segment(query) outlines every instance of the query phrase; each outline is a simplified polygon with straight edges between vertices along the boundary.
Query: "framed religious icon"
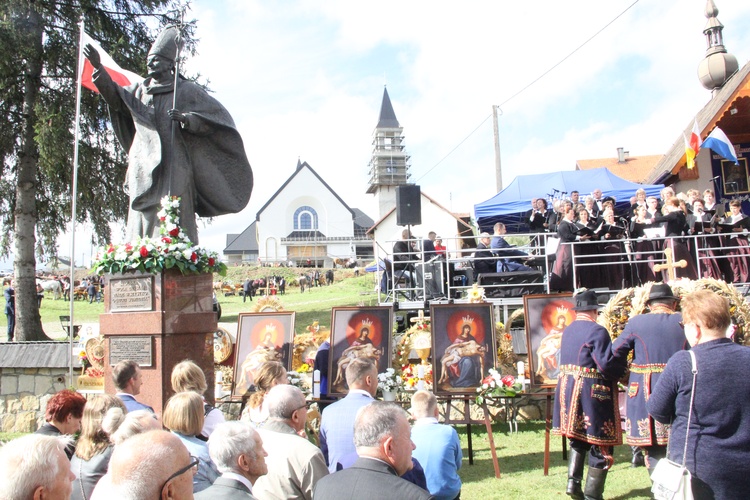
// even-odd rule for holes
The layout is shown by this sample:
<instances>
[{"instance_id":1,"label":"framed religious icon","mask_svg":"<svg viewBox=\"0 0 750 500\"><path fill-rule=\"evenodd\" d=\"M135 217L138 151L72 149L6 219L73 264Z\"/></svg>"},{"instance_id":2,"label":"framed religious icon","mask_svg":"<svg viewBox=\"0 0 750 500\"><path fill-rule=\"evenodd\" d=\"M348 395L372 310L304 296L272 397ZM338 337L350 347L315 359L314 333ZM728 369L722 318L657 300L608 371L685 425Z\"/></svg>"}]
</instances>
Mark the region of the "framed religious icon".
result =
<instances>
[{"instance_id":1,"label":"framed religious icon","mask_svg":"<svg viewBox=\"0 0 750 500\"><path fill-rule=\"evenodd\" d=\"M432 304L430 309L433 352L433 367L434 393L440 395L475 393L489 369L496 367L497 355L492 305L488 303L466 304Z\"/></svg>"},{"instance_id":2,"label":"framed religious icon","mask_svg":"<svg viewBox=\"0 0 750 500\"><path fill-rule=\"evenodd\" d=\"M255 390L254 379L261 367L268 361L277 361L282 363L287 370L291 370L295 312L268 312L264 313L239 313L234 369L234 377L235 383L232 396L240 396Z\"/></svg>"},{"instance_id":3,"label":"framed religious icon","mask_svg":"<svg viewBox=\"0 0 750 500\"><path fill-rule=\"evenodd\" d=\"M530 379L531 387L551 388L556 386L560 368L560 349L563 330L575 319L574 303L571 293L524 295L524 309Z\"/></svg>"},{"instance_id":4,"label":"framed religious icon","mask_svg":"<svg viewBox=\"0 0 750 500\"><path fill-rule=\"evenodd\" d=\"M731 195L750 192L750 182L748 178L747 158L739 158L737 166L733 161L723 160L721 162L724 193L727 195Z\"/></svg>"},{"instance_id":5,"label":"framed religious icon","mask_svg":"<svg viewBox=\"0 0 750 500\"><path fill-rule=\"evenodd\" d=\"M376 364L378 368L378 373L383 373L390 366L392 333L393 327L393 309L389 306L375 306L371 307L333 307L332 312L328 383L329 394L340 395L348 393L348 386L346 382L345 371L350 362L357 358L371 358Z\"/></svg>"}]
</instances>

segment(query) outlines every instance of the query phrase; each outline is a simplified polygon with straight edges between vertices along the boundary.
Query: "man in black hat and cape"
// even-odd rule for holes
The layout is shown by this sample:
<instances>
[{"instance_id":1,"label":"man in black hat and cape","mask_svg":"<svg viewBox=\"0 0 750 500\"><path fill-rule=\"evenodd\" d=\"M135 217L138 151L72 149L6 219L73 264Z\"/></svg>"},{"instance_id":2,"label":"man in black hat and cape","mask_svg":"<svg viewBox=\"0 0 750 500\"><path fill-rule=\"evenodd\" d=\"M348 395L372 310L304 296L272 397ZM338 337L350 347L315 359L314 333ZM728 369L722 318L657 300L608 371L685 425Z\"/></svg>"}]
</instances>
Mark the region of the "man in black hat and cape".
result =
<instances>
[{"instance_id":1,"label":"man in black hat and cape","mask_svg":"<svg viewBox=\"0 0 750 500\"><path fill-rule=\"evenodd\" d=\"M180 197L180 227L191 242L198 243L195 215L210 217L241 211L248 203L253 184L252 171L246 156L242 140L228 111L197 84L175 75L179 48L179 29L170 25L160 33L149 52L147 63L149 73L144 81L124 88L114 83L102 65L98 51L91 45L84 46L84 54L94 67L93 82L107 103L116 137L128 154L129 162L125 185L130 198L126 237L131 241L138 236L159 236L160 222L157 214L161 207L161 199L167 195Z\"/></svg>"},{"instance_id":2,"label":"man in black hat and cape","mask_svg":"<svg viewBox=\"0 0 750 500\"><path fill-rule=\"evenodd\" d=\"M669 285L659 282L651 287L647 303L651 313L631 317L621 334L612 344L613 356L626 361L629 353L633 351L626 402L626 442L634 448L633 466L643 465L640 448L645 452L649 473L655 468L657 461L666 456L669 426L657 422L648 414L646 403L654 388L670 357L678 351L689 347L681 322L682 314L675 311L679 298L675 296Z\"/></svg>"},{"instance_id":3,"label":"man in black hat and cape","mask_svg":"<svg viewBox=\"0 0 750 500\"><path fill-rule=\"evenodd\" d=\"M567 437L570 445L568 479L566 494L577 499L601 499L608 471L613 465L613 446L622 444L617 392L617 381L624 373L626 364L624 360L612 357L611 342L607 329L596 323L599 305L594 291L585 291L576 295L576 319L563 331L560 352L560 373L555 393L555 402L553 416L553 433ZM585 489L582 489L584 458L589 454L589 466Z\"/></svg>"}]
</instances>

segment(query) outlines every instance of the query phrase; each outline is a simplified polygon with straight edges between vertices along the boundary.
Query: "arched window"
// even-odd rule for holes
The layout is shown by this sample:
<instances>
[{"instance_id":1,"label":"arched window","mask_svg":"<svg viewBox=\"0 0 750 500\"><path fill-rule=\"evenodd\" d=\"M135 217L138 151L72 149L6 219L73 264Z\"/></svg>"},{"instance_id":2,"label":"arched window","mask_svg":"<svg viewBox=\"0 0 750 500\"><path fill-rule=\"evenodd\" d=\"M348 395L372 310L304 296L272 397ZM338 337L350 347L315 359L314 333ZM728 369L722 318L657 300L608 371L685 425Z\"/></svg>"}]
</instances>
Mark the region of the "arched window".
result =
<instances>
[{"instance_id":1,"label":"arched window","mask_svg":"<svg viewBox=\"0 0 750 500\"><path fill-rule=\"evenodd\" d=\"M312 207L306 206L302 206L297 209L294 214L294 230L318 230L318 217L316 212Z\"/></svg>"}]
</instances>

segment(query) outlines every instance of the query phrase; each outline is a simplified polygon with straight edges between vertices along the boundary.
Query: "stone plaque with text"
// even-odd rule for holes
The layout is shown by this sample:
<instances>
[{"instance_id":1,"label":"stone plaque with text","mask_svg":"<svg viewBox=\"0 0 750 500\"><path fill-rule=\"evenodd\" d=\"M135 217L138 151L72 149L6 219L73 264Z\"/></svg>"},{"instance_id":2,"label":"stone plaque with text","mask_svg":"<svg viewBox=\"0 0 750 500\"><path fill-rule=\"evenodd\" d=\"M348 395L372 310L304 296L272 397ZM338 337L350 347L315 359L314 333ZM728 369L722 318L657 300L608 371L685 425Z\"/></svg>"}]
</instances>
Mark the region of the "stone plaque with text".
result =
<instances>
[{"instance_id":1,"label":"stone plaque with text","mask_svg":"<svg viewBox=\"0 0 750 500\"><path fill-rule=\"evenodd\" d=\"M136 276L138 277L116 278L112 278L109 283L110 291L110 312L152 311L154 309L153 290L153 276Z\"/></svg>"},{"instance_id":2,"label":"stone plaque with text","mask_svg":"<svg viewBox=\"0 0 750 500\"><path fill-rule=\"evenodd\" d=\"M153 365L152 336L123 336L121 337L111 337L109 340L109 360L110 366L114 366L121 361L126 360L134 361L142 367L148 367Z\"/></svg>"}]
</instances>

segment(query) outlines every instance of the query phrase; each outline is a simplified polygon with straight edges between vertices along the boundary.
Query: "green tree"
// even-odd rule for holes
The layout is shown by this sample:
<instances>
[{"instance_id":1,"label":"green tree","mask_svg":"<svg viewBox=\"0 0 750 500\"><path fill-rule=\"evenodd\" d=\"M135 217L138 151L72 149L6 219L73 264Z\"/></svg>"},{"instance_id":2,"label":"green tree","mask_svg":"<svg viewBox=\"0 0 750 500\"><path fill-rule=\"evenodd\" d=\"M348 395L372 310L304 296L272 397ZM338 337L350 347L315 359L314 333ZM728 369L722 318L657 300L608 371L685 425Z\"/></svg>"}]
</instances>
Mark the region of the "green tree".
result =
<instances>
[{"instance_id":1,"label":"green tree","mask_svg":"<svg viewBox=\"0 0 750 500\"><path fill-rule=\"evenodd\" d=\"M80 20L84 19L86 31L123 67L144 75L146 55L160 27L177 19L176 1L169 0L0 0L0 140L1 175L0 180L0 253L7 256L13 247L16 288L16 339L21 340L48 340L42 328L36 297L35 271L37 257L55 258L57 238L71 220L71 205L77 58ZM94 239L99 245L110 241L110 222L124 219L127 212L127 197L122 188L127 166L125 154L117 144L108 122L107 106L97 94L84 89L82 93L76 224L87 223L94 227ZM185 36L189 50L194 51L190 26Z\"/></svg>"}]
</instances>

